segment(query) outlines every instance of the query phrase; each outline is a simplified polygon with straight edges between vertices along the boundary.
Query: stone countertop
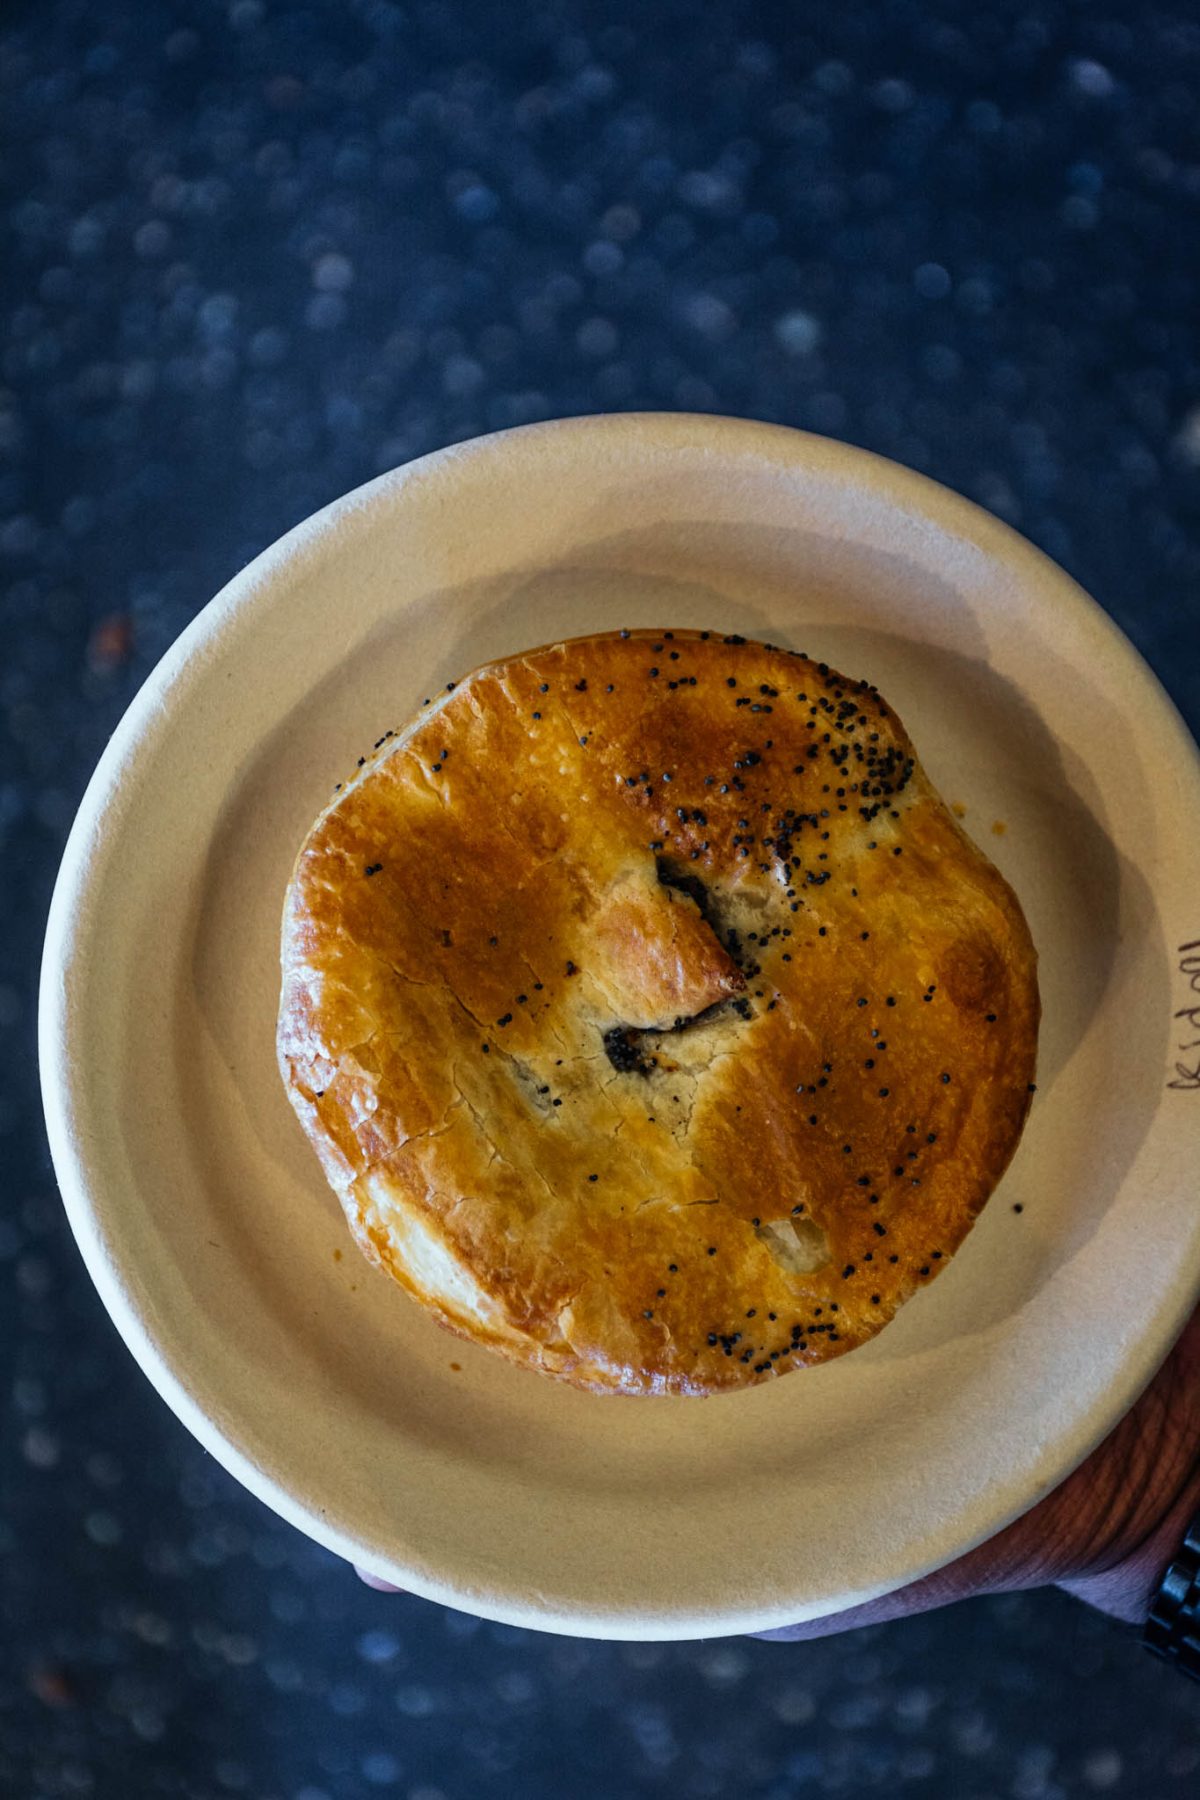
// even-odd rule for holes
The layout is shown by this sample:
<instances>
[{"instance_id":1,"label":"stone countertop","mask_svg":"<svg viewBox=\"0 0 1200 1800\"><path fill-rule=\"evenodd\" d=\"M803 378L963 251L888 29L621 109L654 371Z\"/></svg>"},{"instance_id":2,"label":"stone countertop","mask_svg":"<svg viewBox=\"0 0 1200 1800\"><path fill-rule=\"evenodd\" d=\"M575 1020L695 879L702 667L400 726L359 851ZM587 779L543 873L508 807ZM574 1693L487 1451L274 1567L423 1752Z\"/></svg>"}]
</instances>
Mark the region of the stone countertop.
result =
<instances>
[{"instance_id":1,"label":"stone countertop","mask_svg":"<svg viewBox=\"0 0 1200 1800\"><path fill-rule=\"evenodd\" d=\"M396 462L476 433L529 420L615 408L714 410L793 423L861 444L933 474L1018 526L1092 591L1154 666L1194 730L1200 723L1200 22L1190 6L905 3L852 7L536 1L527 9L427 0L17 1L1 23L0 454L0 1016L9 1076L0 1095L0 1336L10 1403L0 1453L0 1791L15 1798L441 1800L909 1794L941 1800L1051 1800L1091 1794L1181 1800L1200 1789L1200 1693L1140 1652L1128 1634L1055 1594L1005 1598L801 1647L742 1641L633 1647L558 1640L371 1593L233 1484L161 1405L109 1326L66 1230L44 1147L34 1057L35 975L50 887L74 808L107 737L145 674L191 616L242 563L315 507Z\"/></svg>"}]
</instances>

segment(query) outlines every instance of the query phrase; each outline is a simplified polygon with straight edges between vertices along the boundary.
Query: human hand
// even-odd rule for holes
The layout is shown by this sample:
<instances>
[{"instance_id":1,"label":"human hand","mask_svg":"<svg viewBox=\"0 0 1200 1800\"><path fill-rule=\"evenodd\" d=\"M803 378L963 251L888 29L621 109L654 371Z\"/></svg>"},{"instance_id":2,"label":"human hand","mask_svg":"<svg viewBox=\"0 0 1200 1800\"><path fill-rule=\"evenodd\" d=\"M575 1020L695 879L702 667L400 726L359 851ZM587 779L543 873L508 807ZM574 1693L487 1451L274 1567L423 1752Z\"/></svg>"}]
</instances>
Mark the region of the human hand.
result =
<instances>
[{"instance_id":1,"label":"human hand","mask_svg":"<svg viewBox=\"0 0 1200 1800\"><path fill-rule=\"evenodd\" d=\"M1059 1487L994 1537L930 1575L879 1598L833 1615L753 1635L776 1641L806 1640L934 1609L968 1597L1055 1585L1119 1620L1143 1625L1160 1580L1200 1503L1200 1311L1198 1307L1147 1390L1103 1442Z\"/></svg>"}]
</instances>

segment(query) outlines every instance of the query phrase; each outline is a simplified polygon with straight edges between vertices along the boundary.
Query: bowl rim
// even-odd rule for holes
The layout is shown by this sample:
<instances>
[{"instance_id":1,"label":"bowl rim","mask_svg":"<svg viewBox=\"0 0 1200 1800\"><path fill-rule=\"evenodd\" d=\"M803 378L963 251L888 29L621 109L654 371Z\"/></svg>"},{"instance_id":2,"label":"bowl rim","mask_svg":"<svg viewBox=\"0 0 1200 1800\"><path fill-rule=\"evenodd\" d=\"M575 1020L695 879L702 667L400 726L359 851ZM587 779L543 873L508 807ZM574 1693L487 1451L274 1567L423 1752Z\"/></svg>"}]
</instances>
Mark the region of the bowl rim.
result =
<instances>
[{"instance_id":1,"label":"bowl rim","mask_svg":"<svg viewBox=\"0 0 1200 1800\"><path fill-rule=\"evenodd\" d=\"M103 1199L94 1189L86 1119L77 1076L87 1057L86 1024L72 977L73 953L94 923L98 906L93 853L99 834L127 808L127 797L197 670L218 653L232 621L291 570L317 554L331 533L417 482L429 482L455 463L506 455L513 440L560 439L582 434L627 437L632 457L649 438L656 449L707 449L722 457L753 456L776 466L807 466L847 487L872 491L1053 591L1083 635L1157 694L1160 723L1172 739L1179 771L1200 800L1200 750L1158 677L1118 626L1067 573L1016 531L949 487L876 453L786 426L724 415L666 412L631 412L567 417L498 431L445 447L375 477L301 520L234 575L198 613L149 673L119 721L87 785L64 850L48 913L39 984L38 1058L48 1141L63 1203L86 1267L112 1320L142 1370L182 1423L235 1478L289 1523L336 1554L386 1578L390 1571L306 1499L301 1499L241 1447L235 1420L214 1418L191 1391L186 1374L163 1350L136 1267L123 1266L105 1228ZM1023 1513L1083 1461L1145 1388L1190 1314L1200 1283L1200 1261L1175 1284L1175 1305L1162 1305L1100 1413L1064 1456L1048 1458L1041 1485L954 1554L959 1555ZM769 1615L660 1614L635 1617L627 1608L593 1616L555 1616L497 1593L470 1599L470 1608L485 1617L544 1630L609 1638L689 1638L765 1629L805 1614L787 1606ZM468 1604L460 1588L426 1570L404 1575L410 1590L459 1610ZM896 1587L893 1582L845 1599L846 1607Z\"/></svg>"}]
</instances>

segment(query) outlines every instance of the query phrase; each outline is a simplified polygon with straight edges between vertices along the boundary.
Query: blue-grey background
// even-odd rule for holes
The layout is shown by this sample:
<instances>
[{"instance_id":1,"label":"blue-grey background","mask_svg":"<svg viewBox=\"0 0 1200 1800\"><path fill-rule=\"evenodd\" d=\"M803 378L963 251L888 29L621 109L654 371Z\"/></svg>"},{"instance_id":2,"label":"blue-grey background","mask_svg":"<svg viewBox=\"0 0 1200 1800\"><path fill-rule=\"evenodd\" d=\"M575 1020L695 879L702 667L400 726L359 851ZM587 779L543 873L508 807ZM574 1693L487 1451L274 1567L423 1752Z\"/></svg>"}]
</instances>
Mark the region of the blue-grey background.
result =
<instances>
[{"instance_id":1,"label":"blue-grey background","mask_svg":"<svg viewBox=\"0 0 1200 1800\"><path fill-rule=\"evenodd\" d=\"M1174 1800L1200 1792L1200 1692L1149 1659L1125 1633L1054 1593L992 1601L807 1647L740 1642L626 1647L556 1640L377 1595L265 1512L200 1451L152 1393L109 1326L65 1229L43 1143L34 1062L34 980L51 881L75 805L109 732L164 646L240 564L312 509L385 467L476 432L550 416L616 408L711 409L795 423L865 445L930 472L1013 522L1076 574L1131 635L1195 727L1200 721L1200 14L1188 4L787 4L270 0L10 0L0 25L2 367L0 371L0 1009L5 1079L0 1105L0 1330L7 1404L0 1471L0 1793L9 1797L307 1800L793 1796L876 1791L948 1800L1048 1800L1094 1794Z\"/></svg>"}]
</instances>

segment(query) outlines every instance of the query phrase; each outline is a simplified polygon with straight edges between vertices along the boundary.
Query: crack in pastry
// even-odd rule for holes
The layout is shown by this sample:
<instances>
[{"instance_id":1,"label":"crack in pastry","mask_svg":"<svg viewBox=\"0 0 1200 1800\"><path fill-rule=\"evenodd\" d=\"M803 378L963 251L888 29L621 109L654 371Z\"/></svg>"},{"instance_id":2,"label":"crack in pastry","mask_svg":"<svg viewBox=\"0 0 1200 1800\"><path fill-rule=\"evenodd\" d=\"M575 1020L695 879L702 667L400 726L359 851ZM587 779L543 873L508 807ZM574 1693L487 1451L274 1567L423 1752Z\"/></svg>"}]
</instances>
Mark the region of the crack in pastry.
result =
<instances>
[{"instance_id":1,"label":"crack in pastry","mask_svg":"<svg viewBox=\"0 0 1200 1800\"><path fill-rule=\"evenodd\" d=\"M1032 1092L1038 1016L1035 951L1015 896L935 794L898 719L874 689L797 653L707 631L616 632L549 646L475 671L382 740L317 820L298 856L284 912L278 1054L289 1096L364 1251L451 1328L524 1364L600 1392L702 1394L743 1387L840 1354L873 1336L953 1255L1017 1147Z\"/></svg>"}]
</instances>

